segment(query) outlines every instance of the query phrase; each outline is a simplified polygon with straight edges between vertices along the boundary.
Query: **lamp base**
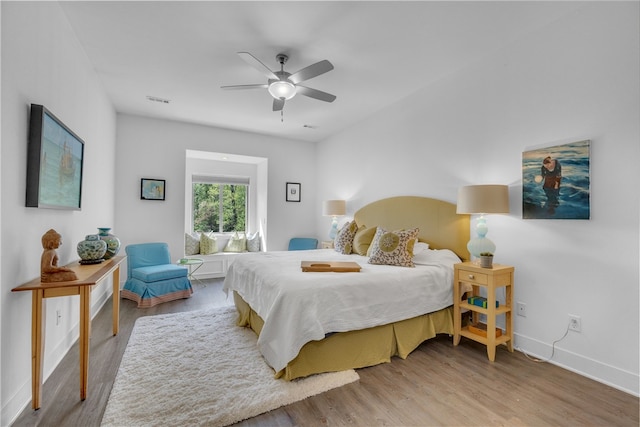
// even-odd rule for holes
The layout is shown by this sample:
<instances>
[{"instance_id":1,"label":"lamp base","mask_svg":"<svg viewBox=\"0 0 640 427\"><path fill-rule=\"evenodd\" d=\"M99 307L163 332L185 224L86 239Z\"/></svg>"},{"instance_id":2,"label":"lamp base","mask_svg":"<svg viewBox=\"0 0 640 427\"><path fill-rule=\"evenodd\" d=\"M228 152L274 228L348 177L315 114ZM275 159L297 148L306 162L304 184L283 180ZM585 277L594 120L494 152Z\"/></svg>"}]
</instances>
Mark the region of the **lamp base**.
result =
<instances>
[{"instance_id":1,"label":"lamp base","mask_svg":"<svg viewBox=\"0 0 640 427\"><path fill-rule=\"evenodd\" d=\"M467 245L467 249L469 250L470 254L477 258L480 254L485 252L489 252L493 254L495 252L496 246L491 240L485 237L479 237L470 240Z\"/></svg>"},{"instance_id":2,"label":"lamp base","mask_svg":"<svg viewBox=\"0 0 640 427\"><path fill-rule=\"evenodd\" d=\"M494 243L489 239L485 237L488 231L488 227L483 213L477 220L476 227L477 237L470 240L467 245L467 248L472 255L477 258L480 257L480 253L490 252L492 255L495 251L496 247Z\"/></svg>"},{"instance_id":3,"label":"lamp base","mask_svg":"<svg viewBox=\"0 0 640 427\"><path fill-rule=\"evenodd\" d=\"M332 222L332 226L330 230L329 236L331 240L334 240L336 236L338 231L337 227L338 223L337 218L338 217L334 216Z\"/></svg>"}]
</instances>

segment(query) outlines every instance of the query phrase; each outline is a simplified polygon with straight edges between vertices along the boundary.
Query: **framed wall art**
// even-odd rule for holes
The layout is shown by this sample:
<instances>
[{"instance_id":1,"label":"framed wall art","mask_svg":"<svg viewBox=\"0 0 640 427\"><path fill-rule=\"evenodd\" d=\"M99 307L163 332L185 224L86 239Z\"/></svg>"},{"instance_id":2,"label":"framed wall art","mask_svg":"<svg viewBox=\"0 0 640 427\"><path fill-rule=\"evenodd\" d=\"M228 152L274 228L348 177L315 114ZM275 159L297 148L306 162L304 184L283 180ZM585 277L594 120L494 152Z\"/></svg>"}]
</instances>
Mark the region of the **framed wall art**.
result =
<instances>
[{"instance_id":1,"label":"framed wall art","mask_svg":"<svg viewBox=\"0 0 640 427\"><path fill-rule=\"evenodd\" d=\"M158 200L165 201L165 185L166 181L159 179L155 179L141 178L141 200Z\"/></svg>"},{"instance_id":2,"label":"framed wall art","mask_svg":"<svg viewBox=\"0 0 640 427\"><path fill-rule=\"evenodd\" d=\"M298 183L287 182L286 185L286 201L289 202L300 202L301 200L301 185L302 184Z\"/></svg>"},{"instance_id":3,"label":"framed wall art","mask_svg":"<svg viewBox=\"0 0 640 427\"><path fill-rule=\"evenodd\" d=\"M547 147L523 152L522 163L522 203L524 219L590 219L590 140L585 140Z\"/></svg>"},{"instance_id":4,"label":"framed wall art","mask_svg":"<svg viewBox=\"0 0 640 427\"><path fill-rule=\"evenodd\" d=\"M84 149L84 142L61 121L42 105L31 104L29 138L27 152L27 168L26 207L81 210L81 203Z\"/></svg>"}]
</instances>

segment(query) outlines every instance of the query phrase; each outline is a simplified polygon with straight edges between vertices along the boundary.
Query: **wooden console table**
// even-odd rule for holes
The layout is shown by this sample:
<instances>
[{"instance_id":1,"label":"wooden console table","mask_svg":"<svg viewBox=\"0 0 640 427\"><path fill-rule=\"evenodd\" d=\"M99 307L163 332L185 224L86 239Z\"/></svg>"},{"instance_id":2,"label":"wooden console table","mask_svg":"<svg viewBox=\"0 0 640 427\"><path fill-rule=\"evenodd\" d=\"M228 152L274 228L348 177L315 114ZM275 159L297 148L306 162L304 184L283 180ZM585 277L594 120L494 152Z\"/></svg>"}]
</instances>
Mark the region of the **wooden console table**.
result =
<instances>
[{"instance_id":1,"label":"wooden console table","mask_svg":"<svg viewBox=\"0 0 640 427\"><path fill-rule=\"evenodd\" d=\"M44 343L43 332L45 328L45 317L43 298L80 295L80 333L79 340L80 362L80 400L86 400L89 362L90 310L90 293L94 286L112 274L113 286L113 335L117 335L119 328L119 279L120 265L126 257L122 256L116 256L99 264L81 265L77 262L67 265L77 274L78 280L63 282L43 283L38 278L12 289L12 291L32 291L32 406L34 410L39 409L41 398Z\"/></svg>"}]
</instances>

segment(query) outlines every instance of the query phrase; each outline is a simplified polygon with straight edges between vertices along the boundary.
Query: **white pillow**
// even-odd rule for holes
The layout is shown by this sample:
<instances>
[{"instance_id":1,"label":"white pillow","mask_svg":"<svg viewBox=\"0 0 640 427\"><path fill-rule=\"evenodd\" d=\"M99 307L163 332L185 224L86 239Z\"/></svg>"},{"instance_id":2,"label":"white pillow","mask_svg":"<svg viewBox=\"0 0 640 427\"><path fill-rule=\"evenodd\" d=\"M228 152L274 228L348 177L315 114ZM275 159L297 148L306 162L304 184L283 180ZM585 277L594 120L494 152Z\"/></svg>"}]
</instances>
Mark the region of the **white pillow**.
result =
<instances>
[{"instance_id":1,"label":"white pillow","mask_svg":"<svg viewBox=\"0 0 640 427\"><path fill-rule=\"evenodd\" d=\"M424 242L417 242L414 244L413 251L414 256L425 251L429 249L429 244Z\"/></svg>"},{"instance_id":2,"label":"white pillow","mask_svg":"<svg viewBox=\"0 0 640 427\"><path fill-rule=\"evenodd\" d=\"M251 234L247 236L247 240L246 244L247 246L247 250L250 252L259 252L261 247L260 238L259 232L255 232L255 233L251 235Z\"/></svg>"},{"instance_id":3,"label":"white pillow","mask_svg":"<svg viewBox=\"0 0 640 427\"><path fill-rule=\"evenodd\" d=\"M413 257L414 264L425 265L452 265L461 262L460 258L456 254L450 250L446 249L438 250L433 250L429 249L421 252Z\"/></svg>"},{"instance_id":4,"label":"white pillow","mask_svg":"<svg viewBox=\"0 0 640 427\"><path fill-rule=\"evenodd\" d=\"M188 233L185 233L185 255L196 255L200 253L200 246L199 235L192 235Z\"/></svg>"}]
</instances>

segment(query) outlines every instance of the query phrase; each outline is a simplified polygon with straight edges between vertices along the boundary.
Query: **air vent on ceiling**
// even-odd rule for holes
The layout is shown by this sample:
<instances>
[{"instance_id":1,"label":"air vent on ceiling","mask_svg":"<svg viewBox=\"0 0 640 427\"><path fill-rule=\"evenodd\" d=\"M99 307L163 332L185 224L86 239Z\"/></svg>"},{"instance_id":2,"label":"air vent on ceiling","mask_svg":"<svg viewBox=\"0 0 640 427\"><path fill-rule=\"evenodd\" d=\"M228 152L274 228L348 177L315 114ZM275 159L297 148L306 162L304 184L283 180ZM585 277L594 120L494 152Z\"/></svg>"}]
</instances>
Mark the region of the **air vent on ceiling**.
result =
<instances>
[{"instance_id":1,"label":"air vent on ceiling","mask_svg":"<svg viewBox=\"0 0 640 427\"><path fill-rule=\"evenodd\" d=\"M170 100L157 97L153 96L147 96L146 99L150 101L162 103L167 104L171 103L170 102Z\"/></svg>"}]
</instances>

